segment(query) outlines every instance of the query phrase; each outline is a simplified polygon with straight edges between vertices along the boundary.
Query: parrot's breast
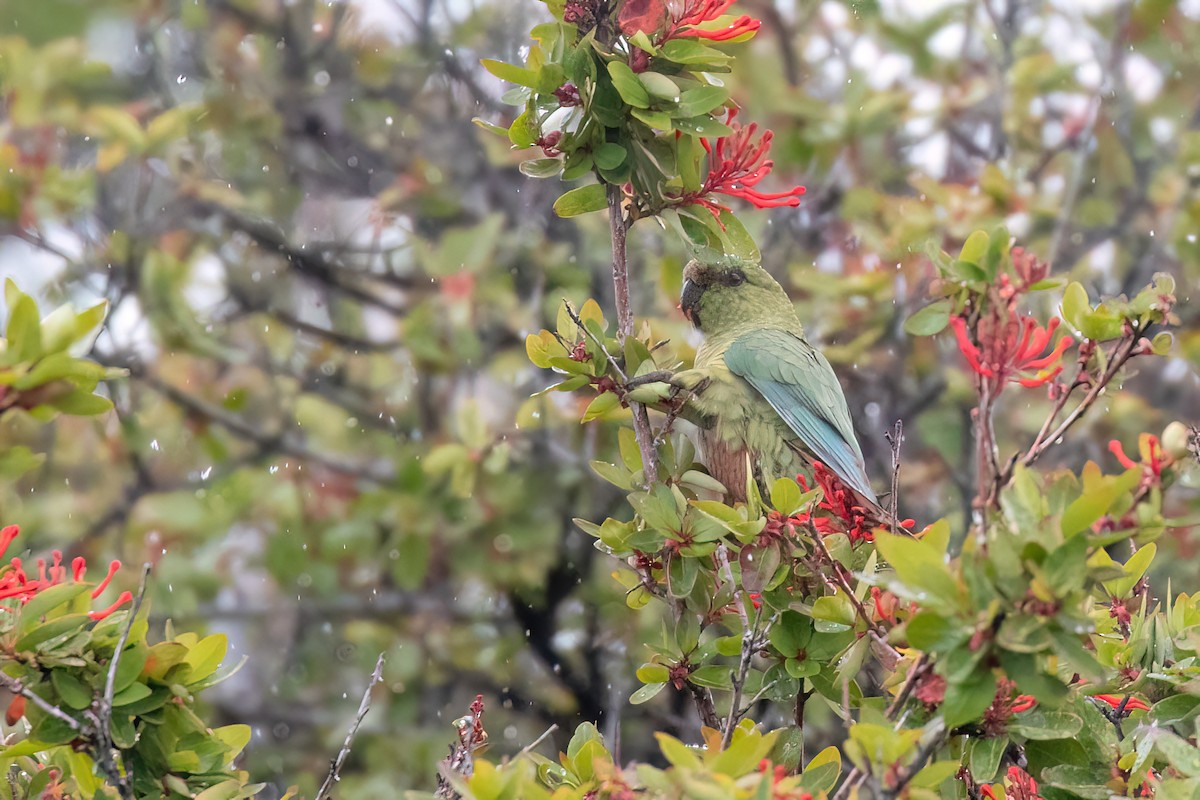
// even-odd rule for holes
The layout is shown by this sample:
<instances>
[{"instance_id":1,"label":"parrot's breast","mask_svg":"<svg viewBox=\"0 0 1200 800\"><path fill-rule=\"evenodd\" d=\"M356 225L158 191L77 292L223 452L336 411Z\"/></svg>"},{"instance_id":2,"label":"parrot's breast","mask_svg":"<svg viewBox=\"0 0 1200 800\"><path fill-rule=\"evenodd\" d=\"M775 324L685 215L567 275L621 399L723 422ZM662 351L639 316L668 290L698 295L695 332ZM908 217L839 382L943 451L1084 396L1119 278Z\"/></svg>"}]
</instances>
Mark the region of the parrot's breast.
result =
<instances>
[{"instance_id":1,"label":"parrot's breast","mask_svg":"<svg viewBox=\"0 0 1200 800\"><path fill-rule=\"evenodd\" d=\"M729 490L731 500L745 501L748 466L752 475L760 484L768 485L779 477L795 477L803 465L799 455L789 443L796 436L765 399L744 380L730 372L720 360L707 364L710 382L700 395L691 401L698 411L716 421L712 427L701 431L700 446L709 472Z\"/></svg>"}]
</instances>

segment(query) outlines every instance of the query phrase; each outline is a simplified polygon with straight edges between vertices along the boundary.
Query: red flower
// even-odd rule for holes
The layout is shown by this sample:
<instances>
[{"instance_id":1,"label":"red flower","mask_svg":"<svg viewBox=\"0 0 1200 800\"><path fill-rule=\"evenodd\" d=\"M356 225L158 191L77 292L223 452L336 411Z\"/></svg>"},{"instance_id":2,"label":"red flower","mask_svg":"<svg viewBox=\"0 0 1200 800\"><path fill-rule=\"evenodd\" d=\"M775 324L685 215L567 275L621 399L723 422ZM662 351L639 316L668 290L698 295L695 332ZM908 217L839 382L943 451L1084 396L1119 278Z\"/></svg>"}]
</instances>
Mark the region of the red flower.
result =
<instances>
[{"instance_id":1,"label":"red flower","mask_svg":"<svg viewBox=\"0 0 1200 800\"><path fill-rule=\"evenodd\" d=\"M896 611L899 601L896 595L888 591L883 591L878 587L871 587L871 595L874 602L875 610L879 619L887 621L896 625Z\"/></svg>"},{"instance_id":2,"label":"red flower","mask_svg":"<svg viewBox=\"0 0 1200 800\"><path fill-rule=\"evenodd\" d=\"M998 736L1003 734L1007 729L1008 724L1014 714L1025 712L1037 705L1036 699L1029 695L1012 695L1017 683L1007 678L1001 678L997 685L997 690L992 703L985 712L980 725L987 736Z\"/></svg>"},{"instance_id":3,"label":"red flower","mask_svg":"<svg viewBox=\"0 0 1200 800\"><path fill-rule=\"evenodd\" d=\"M1124 698L1109 694L1097 694L1092 698L1105 702L1114 710L1120 709L1124 703L1123 714L1126 715L1135 710L1141 710L1145 711L1149 710L1149 706L1142 700L1131 696Z\"/></svg>"},{"instance_id":4,"label":"red flower","mask_svg":"<svg viewBox=\"0 0 1200 800\"><path fill-rule=\"evenodd\" d=\"M672 14L673 27L666 38L670 38L675 35L702 38L714 41L725 41L756 32L761 26L761 22L746 15L739 17L725 29L717 30L707 30L695 27L720 18L733 4L734 0L685 0L678 14Z\"/></svg>"},{"instance_id":5,"label":"red flower","mask_svg":"<svg viewBox=\"0 0 1200 800\"><path fill-rule=\"evenodd\" d=\"M971 341L965 318L953 317L951 322L960 350L973 370L982 377L988 378L994 390L999 390L1006 381L1013 381L1027 387L1041 386L1053 379L1062 371L1062 365L1058 363L1063 353L1074 342L1071 336L1063 336L1047 354L1042 355L1061 321L1056 317L1043 329L1032 317L1019 317L1010 305L1006 314L997 319L1003 312L984 315L977 326L978 345Z\"/></svg>"},{"instance_id":6,"label":"red flower","mask_svg":"<svg viewBox=\"0 0 1200 800\"><path fill-rule=\"evenodd\" d=\"M1032 776L1022 768L1014 765L1009 767L1007 774L1007 781L1006 796L1007 800L1041 800L1038 791L1038 785Z\"/></svg>"},{"instance_id":7,"label":"red flower","mask_svg":"<svg viewBox=\"0 0 1200 800\"><path fill-rule=\"evenodd\" d=\"M712 194L723 194L745 200L758 208L764 208L799 205L799 199L805 192L805 186L796 186L784 192L768 193L754 188L773 169L773 161L768 158L773 132L766 129L760 136L758 126L755 122L743 127L734 121L739 110L730 109L725 123L733 130L728 136L718 138L714 144L703 138L700 142L708 154L708 174L698 191L685 194L678 198L680 204L700 204L719 218L720 211L729 209L707 197Z\"/></svg>"},{"instance_id":8,"label":"red flower","mask_svg":"<svg viewBox=\"0 0 1200 800\"><path fill-rule=\"evenodd\" d=\"M1015 714L1030 710L1037 705L1037 700L1030 695L1022 695L1016 697L1013 702L1011 711Z\"/></svg>"},{"instance_id":9,"label":"red flower","mask_svg":"<svg viewBox=\"0 0 1200 800\"><path fill-rule=\"evenodd\" d=\"M915 698L928 706L935 706L944 702L947 684L944 677L933 672L929 672L921 678L913 693Z\"/></svg>"},{"instance_id":10,"label":"red flower","mask_svg":"<svg viewBox=\"0 0 1200 800\"><path fill-rule=\"evenodd\" d=\"M1115 439L1110 441L1109 446L1110 451L1125 469L1131 469L1141 466L1146 470L1146 477L1152 477L1156 480L1160 479L1164 463L1162 446L1157 436L1150 434L1143 434L1139 439L1139 452L1143 457L1143 462L1135 462L1127 456L1120 441Z\"/></svg>"},{"instance_id":11,"label":"red flower","mask_svg":"<svg viewBox=\"0 0 1200 800\"><path fill-rule=\"evenodd\" d=\"M553 94L558 100L560 107L576 107L582 104L581 96L578 89L573 83L567 82L554 90Z\"/></svg>"},{"instance_id":12,"label":"red flower","mask_svg":"<svg viewBox=\"0 0 1200 800\"><path fill-rule=\"evenodd\" d=\"M534 144L541 147L546 157L555 157L561 154L558 146L562 138L562 132L555 130L538 137Z\"/></svg>"},{"instance_id":13,"label":"red flower","mask_svg":"<svg viewBox=\"0 0 1200 800\"><path fill-rule=\"evenodd\" d=\"M746 15L739 17L725 28L715 30L699 27L723 17L735 0L676 0L670 4L662 0L626 0L618 16L618 23L625 36L631 36L640 31L655 35L661 30L656 42L659 46L674 38L681 37L703 38L712 41L726 41L755 33L761 26L761 22Z\"/></svg>"},{"instance_id":14,"label":"red flower","mask_svg":"<svg viewBox=\"0 0 1200 800\"><path fill-rule=\"evenodd\" d=\"M667 10L664 0L625 0L618 15L618 23L621 30L626 36L631 36L640 31L651 33L657 32L667 17Z\"/></svg>"},{"instance_id":15,"label":"red flower","mask_svg":"<svg viewBox=\"0 0 1200 800\"><path fill-rule=\"evenodd\" d=\"M0 576L0 600L19 599L23 604L43 590L67 581L67 570L63 563L62 551L54 550L50 565L43 559L37 559L37 577L32 577L25 572L22 558L12 558ZM122 593L114 604L104 610L89 612L89 617L94 620L104 619L122 605L132 600L132 594L127 591ZM110 565L107 575L92 591L91 598L97 598L107 587L121 565L119 561L113 560ZM0 557L19 533L19 526L11 525L0 530ZM85 560L77 557L72 562L71 576L75 582L81 582L87 569Z\"/></svg>"}]
</instances>

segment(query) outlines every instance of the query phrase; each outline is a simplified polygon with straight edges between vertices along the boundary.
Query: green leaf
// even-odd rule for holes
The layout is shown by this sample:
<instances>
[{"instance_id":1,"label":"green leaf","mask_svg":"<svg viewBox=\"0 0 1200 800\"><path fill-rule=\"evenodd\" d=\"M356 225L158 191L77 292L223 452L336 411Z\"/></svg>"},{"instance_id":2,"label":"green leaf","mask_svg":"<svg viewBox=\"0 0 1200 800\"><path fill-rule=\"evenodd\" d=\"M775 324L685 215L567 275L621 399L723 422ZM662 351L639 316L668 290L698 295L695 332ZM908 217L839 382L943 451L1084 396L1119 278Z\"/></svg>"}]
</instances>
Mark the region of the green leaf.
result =
<instances>
[{"instance_id":1,"label":"green leaf","mask_svg":"<svg viewBox=\"0 0 1200 800\"><path fill-rule=\"evenodd\" d=\"M638 79L649 94L655 97L673 102L678 101L681 95L679 87L675 82L668 77L658 72L647 71L637 75Z\"/></svg>"},{"instance_id":2,"label":"green leaf","mask_svg":"<svg viewBox=\"0 0 1200 800\"><path fill-rule=\"evenodd\" d=\"M510 142L515 146L522 149L532 147L540 137L540 129L535 116L527 110L516 117L511 124L507 132Z\"/></svg>"},{"instance_id":3,"label":"green leaf","mask_svg":"<svg viewBox=\"0 0 1200 800\"><path fill-rule=\"evenodd\" d=\"M619 144L608 142L601 145L595 151L593 155L594 161L601 169L614 169L624 163L627 156L627 150Z\"/></svg>"},{"instance_id":4,"label":"green leaf","mask_svg":"<svg viewBox=\"0 0 1200 800\"><path fill-rule=\"evenodd\" d=\"M995 779L999 770L1000 762L1009 742L1008 736L985 738L972 738L968 745L968 760L969 768L972 778L978 783L990 783Z\"/></svg>"},{"instance_id":5,"label":"green leaf","mask_svg":"<svg viewBox=\"0 0 1200 800\"><path fill-rule=\"evenodd\" d=\"M1064 291L1061 306L1062 316L1068 323L1078 331L1082 331L1091 308L1086 289L1079 282L1071 282Z\"/></svg>"},{"instance_id":6,"label":"green leaf","mask_svg":"<svg viewBox=\"0 0 1200 800\"><path fill-rule=\"evenodd\" d=\"M636 109L648 109L650 105L650 98L646 88L627 64L621 61L613 61L608 63L607 68L614 86L624 102Z\"/></svg>"},{"instance_id":7,"label":"green leaf","mask_svg":"<svg viewBox=\"0 0 1200 800\"><path fill-rule=\"evenodd\" d=\"M904 330L911 335L918 336L932 336L943 330L948 324L951 307L950 300L939 300L919 310L910 316L904 323Z\"/></svg>"},{"instance_id":8,"label":"green leaf","mask_svg":"<svg viewBox=\"0 0 1200 800\"><path fill-rule=\"evenodd\" d=\"M1125 576L1104 583L1104 588L1114 597L1123 598L1127 597L1134 587L1141 579L1149 568L1156 554L1157 548L1153 542L1138 549L1124 564Z\"/></svg>"},{"instance_id":9,"label":"green leaf","mask_svg":"<svg viewBox=\"0 0 1200 800\"><path fill-rule=\"evenodd\" d=\"M93 700L93 693L92 689L72 674L61 668L51 671L51 682L55 690L64 703L72 709L81 710L90 706Z\"/></svg>"},{"instance_id":10,"label":"green leaf","mask_svg":"<svg viewBox=\"0 0 1200 800\"><path fill-rule=\"evenodd\" d=\"M83 583L66 583L52 586L40 592L30 599L20 610L21 620L21 632L27 633L40 623L42 617L88 591L90 587Z\"/></svg>"},{"instance_id":11,"label":"green leaf","mask_svg":"<svg viewBox=\"0 0 1200 800\"><path fill-rule=\"evenodd\" d=\"M593 399L586 409L580 422L585 423L602 418L614 412L620 408L620 399L614 392L606 392Z\"/></svg>"},{"instance_id":12,"label":"green leaf","mask_svg":"<svg viewBox=\"0 0 1200 800\"><path fill-rule=\"evenodd\" d=\"M493 59L482 59L480 64L489 72L502 80L522 86L535 89L539 87L539 75L538 71L533 70Z\"/></svg>"},{"instance_id":13,"label":"green leaf","mask_svg":"<svg viewBox=\"0 0 1200 800\"><path fill-rule=\"evenodd\" d=\"M687 90L682 93L672 116L683 118L696 117L710 113L722 106L729 99L729 90L723 87L711 86L703 86Z\"/></svg>"},{"instance_id":14,"label":"green leaf","mask_svg":"<svg viewBox=\"0 0 1200 800\"><path fill-rule=\"evenodd\" d=\"M596 183L583 186L570 190L559 197L553 205L554 210L559 217L566 218L604 209L607 205L605 185Z\"/></svg>"},{"instance_id":15,"label":"green leaf","mask_svg":"<svg viewBox=\"0 0 1200 800\"><path fill-rule=\"evenodd\" d=\"M113 698L113 707L121 707L134 703L149 697L152 693L150 687L140 682L136 682L131 684L123 690L115 694Z\"/></svg>"},{"instance_id":16,"label":"green leaf","mask_svg":"<svg viewBox=\"0 0 1200 800\"><path fill-rule=\"evenodd\" d=\"M629 698L629 702L634 705L638 705L647 702L661 692L667 684L665 683L653 683L644 685L634 692Z\"/></svg>"},{"instance_id":17,"label":"green leaf","mask_svg":"<svg viewBox=\"0 0 1200 800\"><path fill-rule=\"evenodd\" d=\"M730 667L718 665L707 665L695 669L688 677L688 682L700 686L717 689L732 689L732 671Z\"/></svg>"},{"instance_id":18,"label":"green leaf","mask_svg":"<svg viewBox=\"0 0 1200 800\"><path fill-rule=\"evenodd\" d=\"M985 231L974 231L967 239L963 245L958 258L959 261L976 266L983 264L988 249L990 238Z\"/></svg>"},{"instance_id":19,"label":"green leaf","mask_svg":"<svg viewBox=\"0 0 1200 800\"><path fill-rule=\"evenodd\" d=\"M1070 738L1079 733L1083 726L1083 720L1077 715L1068 711L1036 708L1026 713L1018 715L1008 724L1010 733L1032 740L1049 740Z\"/></svg>"},{"instance_id":20,"label":"green leaf","mask_svg":"<svg viewBox=\"0 0 1200 800\"><path fill-rule=\"evenodd\" d=\"M966 682L959 684L947 684L945 699L941 710L947 728L951 729L979 718L992 702L996 691L996 677L989 669L972 673Z\"/></svg>"},{"instance_id":21,"label":"green leaf","mask_svg":"<svg viewBox=\"0 0 1200 800\"><path fill-rule=\"evenodd\" d=\"M540 158L524 161L519 166L519 171L528 177L535 178L547 178L559 175L563 169L563 161L558 158Z\"/></svg>"},{"instance_id":22,"label":"green leaf","mask_svg":"<svg viewBox=\"0 0 1200 800\"><path fill-rule=\"evenodd\" d=\"M676 63L685 65L704 64L723 65L729 61L731 57L721 51L703 44L693 39L683 39L677 38L666 42L660 50L662 57Z\"/></svg>"},{"instance_id":23,"label":"green leaf","mask_svg":"<svg viewBox=\"0 0 1200 800\"><path fill-rule=\"evenodd\" d=\"M183 662L192 669L186 678L189 684L200 681L215 672L226 654L228 646L227 637L223 634L213 634L203 638L190 648Z\"/></svg>"},{"instance_id":24,"label":"green leaf","mask_svg":"<svg viewBox=\"0 0 1200 800\"><path fill-rule=\"evenodd\" d=\"M27 295L21 294L12 305L6 330L8 349L4 359L5 363L16 364L34 360L42 354L41 328L36 304L32 298Z\"/></svg>"}]
</instances>

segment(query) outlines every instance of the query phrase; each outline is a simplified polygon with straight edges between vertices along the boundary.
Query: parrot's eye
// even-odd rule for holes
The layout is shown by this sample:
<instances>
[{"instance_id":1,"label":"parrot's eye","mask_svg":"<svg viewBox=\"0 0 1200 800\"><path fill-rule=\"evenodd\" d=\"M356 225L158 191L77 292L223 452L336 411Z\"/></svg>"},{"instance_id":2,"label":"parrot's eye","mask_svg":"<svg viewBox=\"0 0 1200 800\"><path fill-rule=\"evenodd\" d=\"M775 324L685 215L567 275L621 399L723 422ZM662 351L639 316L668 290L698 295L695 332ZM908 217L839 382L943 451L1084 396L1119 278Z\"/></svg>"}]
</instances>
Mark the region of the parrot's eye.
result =
<instances>
[{"instance_id":1,"label":"parrot's eye","mask_svg":"<svg viewBox=\"0 0 1200 800\"><path fill-rule=\"evenodd\" d=\"M746 280L745 274L741 270L736 270L731 273L728 280L729 285L735 287L744 284Z\"/></svg>"}]
</instances>

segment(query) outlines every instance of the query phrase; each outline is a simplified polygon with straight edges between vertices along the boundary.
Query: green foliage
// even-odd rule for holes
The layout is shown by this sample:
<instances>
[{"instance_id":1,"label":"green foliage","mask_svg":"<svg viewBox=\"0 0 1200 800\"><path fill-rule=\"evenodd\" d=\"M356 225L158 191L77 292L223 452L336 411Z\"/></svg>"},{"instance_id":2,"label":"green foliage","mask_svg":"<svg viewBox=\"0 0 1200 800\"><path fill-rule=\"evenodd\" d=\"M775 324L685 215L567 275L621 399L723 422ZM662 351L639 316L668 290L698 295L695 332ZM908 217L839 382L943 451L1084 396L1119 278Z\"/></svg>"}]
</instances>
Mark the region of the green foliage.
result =
<instances>
[{"instance_id":1,"label":"green foliage","mask_svg":"<svg viewBox=\"0 0 1200 800\"><path fill-rule=\"evenodd\" d=\"M99 382L121 376L125 371L106 368L78 357L88 350L107 314L108 303L102 302L82 312L77 312L69 305L62 306L42 320L34 298L21 292L10 278L5 285L7 319L4 338L0 339L0 414L12 409L23 409L40 421L47 421L59 413L78 415L96 415L112 409L109 399L94 393Z\"/></svg>"}]
</instances>

